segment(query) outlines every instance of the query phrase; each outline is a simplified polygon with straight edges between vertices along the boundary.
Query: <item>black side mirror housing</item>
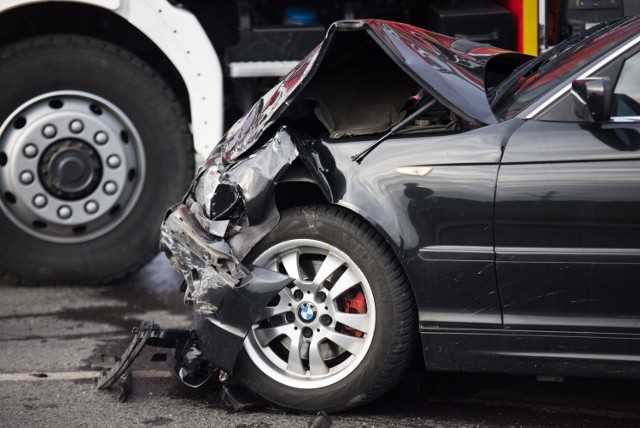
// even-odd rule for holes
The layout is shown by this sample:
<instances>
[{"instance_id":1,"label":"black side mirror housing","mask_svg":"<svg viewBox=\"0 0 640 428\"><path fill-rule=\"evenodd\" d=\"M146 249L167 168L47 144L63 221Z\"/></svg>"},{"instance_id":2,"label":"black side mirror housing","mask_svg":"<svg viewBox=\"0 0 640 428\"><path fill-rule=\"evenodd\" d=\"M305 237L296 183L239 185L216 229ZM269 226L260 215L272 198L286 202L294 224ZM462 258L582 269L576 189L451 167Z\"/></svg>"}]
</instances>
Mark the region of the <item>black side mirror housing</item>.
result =
<instances>
[{"instance_id":1,"label":"black side mirror housing","mask_svg":"<svg viewBox=\"0 0 640 428\"><path fill-rule=\"evenodd\" d=\"M571 92L574 102L574 111L579 118L592 122L600 123L609 120L611 116L611 108L613 91L612 86L611 79L607 77L594 77L592 78L578 79L572 82Z\"/></svg>"}]
</instances>

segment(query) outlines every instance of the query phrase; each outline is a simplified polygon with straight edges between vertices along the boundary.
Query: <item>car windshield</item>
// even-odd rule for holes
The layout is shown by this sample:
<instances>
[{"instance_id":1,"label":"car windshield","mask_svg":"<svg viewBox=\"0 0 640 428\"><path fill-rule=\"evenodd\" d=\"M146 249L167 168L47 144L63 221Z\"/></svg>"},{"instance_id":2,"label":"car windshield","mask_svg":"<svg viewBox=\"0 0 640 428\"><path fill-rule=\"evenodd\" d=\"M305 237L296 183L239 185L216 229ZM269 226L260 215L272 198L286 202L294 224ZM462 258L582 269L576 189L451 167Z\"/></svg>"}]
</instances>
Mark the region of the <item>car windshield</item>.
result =
<instances>
[{"instance_id":1,"label":"car windshield","mask_svg":"<svg viewBox=\"0 0 640 428\"><path fill-rule=\"evenodd\" d=\"M638 33L640 29L640 17L626 19L597 25L564 41L552 49L515 70L511 76L487 94L497 120L504 120L512 118L560 83L599 57L603 56L613 48Z\"/></svg>"}]
</instances>

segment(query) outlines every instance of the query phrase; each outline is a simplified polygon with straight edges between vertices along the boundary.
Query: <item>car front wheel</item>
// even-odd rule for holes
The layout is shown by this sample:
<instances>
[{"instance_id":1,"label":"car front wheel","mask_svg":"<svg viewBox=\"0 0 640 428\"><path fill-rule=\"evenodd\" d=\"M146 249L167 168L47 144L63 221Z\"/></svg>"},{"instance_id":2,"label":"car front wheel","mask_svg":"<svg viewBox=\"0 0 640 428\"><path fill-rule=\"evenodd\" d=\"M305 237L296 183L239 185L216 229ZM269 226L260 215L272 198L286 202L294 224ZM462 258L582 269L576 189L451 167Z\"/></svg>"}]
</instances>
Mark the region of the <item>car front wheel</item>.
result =
<instances>
[{"instance_id":1,"label":"car front wheel","mask_svg":"<svg viewBox=\"0 0 640 428\"><path fill-rule=\"evenodd\" d=\"M246 257L255 264L289 275L295 279L292 286L283 290L265 309L259 322L255 324L245 340L243 353L238 363L237 376L250 390L280 406L301 411L339 411L363 404L377 397L396 382L410 361L416 330L414 302L408 282L396 258L386 243L372 227L351 213L330 207L314 206L284 211L279 225Z\"/></svg>"}]
</instances>

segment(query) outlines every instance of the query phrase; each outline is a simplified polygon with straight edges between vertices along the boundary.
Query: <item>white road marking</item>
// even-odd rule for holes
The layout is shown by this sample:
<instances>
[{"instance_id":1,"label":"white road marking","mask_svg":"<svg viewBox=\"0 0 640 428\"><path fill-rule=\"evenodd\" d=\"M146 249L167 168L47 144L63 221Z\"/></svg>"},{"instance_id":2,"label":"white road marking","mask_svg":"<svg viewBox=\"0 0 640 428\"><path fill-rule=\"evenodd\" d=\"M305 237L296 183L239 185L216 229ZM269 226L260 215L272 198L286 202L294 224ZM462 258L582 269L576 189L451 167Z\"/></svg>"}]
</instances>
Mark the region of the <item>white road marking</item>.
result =
<instances>
[{"instance_id":1,"label":"white road marking","mask_svg":"<svg viewBox=\"0 0 640 428\"><path fill-rule=\"evenodd\" d=\"M43 372L21 373L12 373L0 374L0 382L15 381L36 381L59 380L73 380L97 378L101 372L97 371L78 371L76 372ZM159 378L172 377L172 374L166 370L134 370L133 373L134 378Z\"/></svg>"}]
</instances>

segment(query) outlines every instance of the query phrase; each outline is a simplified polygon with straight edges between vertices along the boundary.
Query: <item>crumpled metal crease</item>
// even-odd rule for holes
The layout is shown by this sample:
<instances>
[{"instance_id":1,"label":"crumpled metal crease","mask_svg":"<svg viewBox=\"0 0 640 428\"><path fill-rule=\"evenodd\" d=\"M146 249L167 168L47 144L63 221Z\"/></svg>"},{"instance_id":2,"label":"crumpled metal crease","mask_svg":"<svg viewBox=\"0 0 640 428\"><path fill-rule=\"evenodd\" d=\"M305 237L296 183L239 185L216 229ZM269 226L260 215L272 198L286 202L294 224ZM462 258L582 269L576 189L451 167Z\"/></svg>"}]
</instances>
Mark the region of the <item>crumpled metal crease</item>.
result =
<instances>
[{"instance_id":1,"label":"crumpled metal crease","mask_svg":"<svg viewBox=\"0 0 640 428\"><path fill-rule=\"evenodd\" d=\"M269 201L279 178L299 155L289 130L282 128L260 150L223 170L215 170L224 179L217 180L217 187L211 192L198 191L198 185L192 187L194 194L185 197L185 203L173 207L163 223L161 235L161 246L173 266L184 278L187 284L184 301L193 305L200 345L207 357L217 366L228 372L232 371L246 334L259 317L266 304L283 288L292 283L293 279L285 275L253 266L243 266L233 248L232 239L238 236L242 258L251 246L246 241L257 242L278 224L279 214L272 200L269 210L265 210L264 205ZM220 198L223 192L233 192L234 197L216 201L221 204L220 212L229 214L225 220L210 220L205 207L210 201L197 200L207 194ZM208 171L202 171L198 179L206 179ZM242 209L229 210L239 202ZM216 214L213 209L208 214Z\"/></svg>"}]
</instances>

